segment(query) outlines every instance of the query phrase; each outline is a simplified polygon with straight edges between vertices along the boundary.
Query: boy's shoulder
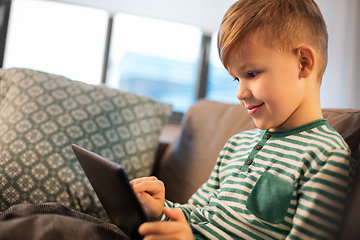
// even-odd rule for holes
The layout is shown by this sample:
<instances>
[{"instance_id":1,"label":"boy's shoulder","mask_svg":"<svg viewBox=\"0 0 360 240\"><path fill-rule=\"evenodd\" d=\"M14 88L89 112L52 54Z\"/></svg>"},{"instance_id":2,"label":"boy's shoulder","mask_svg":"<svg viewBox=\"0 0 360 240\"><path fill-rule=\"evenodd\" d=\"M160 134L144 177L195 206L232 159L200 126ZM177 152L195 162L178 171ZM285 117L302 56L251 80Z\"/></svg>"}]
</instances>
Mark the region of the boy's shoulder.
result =
<instances>
[{"instance_id":1,"label":"boy's shoulder","mask_svg":"<svg viewBox=\"0 0 360 240\"><path fill-rule=\"evenodd\" d=\"M341 135L328 123L326 119L323 119L325 118L314 121L312 127L309 128L302 132L295 134L293 138L296 138L296 136L308 139L308 144L314 143L317 145L325 146L326 145L331 149L340 149L348 151L350 151L350 150L347 144Z\"/></svg>"},{"instance_id":2,"label":"boy's shoulder","mask_svg":"<svg viewBox=\"0 0 360 240\"><path fill-rule=\"evenodd\" d=\"M328 148L337 149L341 149L349 151L349 147L341 135L333 128L329 124L326 119L319 119L309 123L296 128L282 131L271 132L271 131L256 129L247 130L239 133L231 137L229 141L232 142L245 141L243 140L252 141L259 141L264 138L267 137L272 140L280 140L285 143L286 142L301 142L310 144L311 143L315 144L328 145L327 149Z\"/></svg>"}]
</instances>

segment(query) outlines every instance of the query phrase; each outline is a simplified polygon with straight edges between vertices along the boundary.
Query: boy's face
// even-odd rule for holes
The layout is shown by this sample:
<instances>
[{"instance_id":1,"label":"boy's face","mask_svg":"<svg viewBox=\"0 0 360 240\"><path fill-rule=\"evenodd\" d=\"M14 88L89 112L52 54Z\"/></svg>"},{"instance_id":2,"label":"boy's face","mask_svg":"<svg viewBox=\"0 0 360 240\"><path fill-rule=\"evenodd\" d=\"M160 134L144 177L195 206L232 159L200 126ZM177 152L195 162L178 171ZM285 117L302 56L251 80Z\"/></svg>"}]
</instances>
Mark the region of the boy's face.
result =
<instances>
[{"instance_id":1,"label":"boy's face","mask_svg":"<svg viewBox=\"0 0 360 240\"><path fill-rule=\"evenodd\" d=\"M230 75L240 82L237 97L240 101L242 105L246 107L250 116L252 116L258 128L272 131L289 129L308 123L302 119L306 114L308 105L306 100L306 85L304 79L300 78L301 64L299 56L295 54L287 53L269 47L264 44L260 33L256 33L243 42L234 46L228 58L228 68Z\"/></svg>"}]
</instances>

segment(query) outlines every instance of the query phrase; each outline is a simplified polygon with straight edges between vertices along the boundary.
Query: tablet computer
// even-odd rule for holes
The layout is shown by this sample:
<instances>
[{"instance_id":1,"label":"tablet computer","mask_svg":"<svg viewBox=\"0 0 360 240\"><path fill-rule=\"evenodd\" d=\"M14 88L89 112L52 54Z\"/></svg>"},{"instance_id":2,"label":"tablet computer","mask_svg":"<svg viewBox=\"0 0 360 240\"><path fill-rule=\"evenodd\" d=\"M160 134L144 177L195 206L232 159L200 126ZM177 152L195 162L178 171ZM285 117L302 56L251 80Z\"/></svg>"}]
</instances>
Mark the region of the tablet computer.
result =
<instances>
[{"instance_id":1,"label":"tablet computer","mask_svg":"<svg viewBox=\"0 0 360 240\"><path fill-rule=\"evenodd\" d=\"M143 223L149 220L144 211L129 182L123 166L88 150L74 144L72 144L72 148L79 162L90 182L99 199L111 221L130 237L133 239L142 239L138 232L138 227Z\"/></svg>"}]
</instances>

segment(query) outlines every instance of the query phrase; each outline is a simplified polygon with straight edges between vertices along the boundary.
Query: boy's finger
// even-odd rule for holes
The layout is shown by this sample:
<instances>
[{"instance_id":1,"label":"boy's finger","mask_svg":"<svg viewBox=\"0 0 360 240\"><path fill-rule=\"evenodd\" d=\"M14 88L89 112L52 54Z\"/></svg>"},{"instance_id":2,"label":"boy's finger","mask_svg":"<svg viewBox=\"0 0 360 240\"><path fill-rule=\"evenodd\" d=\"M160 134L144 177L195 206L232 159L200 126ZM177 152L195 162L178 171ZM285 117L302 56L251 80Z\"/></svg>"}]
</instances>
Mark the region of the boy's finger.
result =
<instances>
[{"instance_id":1,"label":"boy's finger","mask_svg":"<svg viewBox=\"0 0 360 240\"><path fill-rule=\"evenodd\" d=\"M141 235L166 235L173 234L180 231L181 229L180 224L175 222L163 221L165 222L148 222L144 223L140 226L138 230Z\"/></svg>"},{"instance_id":2,"label":"boy's finger","mask_svg":"<svg viewBox=\"0 0 360 240\"><path fill-rule=\"evenodd\" d=\"M188 222L185 217L183 213L180 209L176 208L172 208L164 207L163 212L165 215L174 221L186 223Z\"/></svg>"},{"instance_id":3,"label":"boy's finger","mask_svg":"<svg viewBox=\"0 0 360 240\"><path fill-rule=\"evenodd\" d=\"M142 207L148 208L146 207L149 206L153 205L155 200L157 200L152 196L147 193L138 193L136 194L141 203L145 206Z\"/></svg>"},{"instance_id":4,"label":"boy's finger","mask_svg":"<svg viewBox=\"0 0 360 240\"><path fill-rule=\"evenodd\" d=\"M131 186L134 186L142 182L150 181L154 181L159 180L154 176L149 176L151 177L147 177L137 178L130 181Z\"/></svg>"},{"instance_id":5,"label":"boy's finger","mask_svg":"<svg viewBox=\"0 0 360 240\"><path fill-rule=\"evenodd\" d=\"M133 188L136 193L143 192L147 192L152 195L161 191L164 189L164 185L163 182L156 179L157 180L150 181L134 182L133 184Z\"/></svg>"}]
</instances>

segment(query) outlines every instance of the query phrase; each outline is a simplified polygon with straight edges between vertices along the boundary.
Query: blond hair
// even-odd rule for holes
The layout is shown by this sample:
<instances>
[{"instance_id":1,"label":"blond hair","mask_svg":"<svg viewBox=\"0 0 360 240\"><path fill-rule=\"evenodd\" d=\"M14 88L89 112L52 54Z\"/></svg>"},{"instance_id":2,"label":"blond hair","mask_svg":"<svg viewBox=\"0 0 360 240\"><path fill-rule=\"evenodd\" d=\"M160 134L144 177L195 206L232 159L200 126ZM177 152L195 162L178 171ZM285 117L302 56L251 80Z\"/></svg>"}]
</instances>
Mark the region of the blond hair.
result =
<instances>
[{"instance_id":1,"label":"blond hair","mask_svg":"<svg viewBox=\"0 0 360 240\"><path fill-rule=\"evenodd\" d=\"M276 47L283 51L294 51L297 44L302 43L311 46L320 58L319 69L319 74L321 78L327 65L328 51L328 36L326 24L317 4L312 0L239 0L231 6L224 16L218 34L218 49L220 58L226 69L227 67L227 59L230 51L235 44L244 41L247 37L256 32L260 32L264 34L264 43L272 47Z\"/></svg>"}]
</instances>

